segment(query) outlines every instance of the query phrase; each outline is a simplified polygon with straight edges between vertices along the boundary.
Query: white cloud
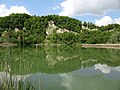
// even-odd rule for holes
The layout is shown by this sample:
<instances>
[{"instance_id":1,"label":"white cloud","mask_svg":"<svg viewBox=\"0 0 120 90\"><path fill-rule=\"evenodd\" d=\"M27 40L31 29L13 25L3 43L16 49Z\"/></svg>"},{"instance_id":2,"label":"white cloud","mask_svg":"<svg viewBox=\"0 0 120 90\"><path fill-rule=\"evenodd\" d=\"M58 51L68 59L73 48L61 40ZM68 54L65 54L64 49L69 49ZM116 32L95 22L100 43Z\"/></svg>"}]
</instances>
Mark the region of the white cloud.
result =
<instances>
[{"instance_id":1,"label":"white cloud","mask_svg":"<svg viewBox=\"0 0 120 90\"><path fill-rule=\"evenodd\" d=\"M0 7L0 16L7 16L13 13L23 13L30 14L29 10L28 12L27 9L23 6L10 6L10 8L8 8L7 9L6 4L1 4Z\"/></svg>"},{"instance_id":2,"label":"white cloud","mask_svg":"<svg viewBox=\"0 0 120 90\"><path fill-rule=\"evenodd\" d=\"M62 9L62 13L61 11L60 15L67 16L75 16L83 14L87 14L100 15L105 13L106 11L111 10L120 10L120 0L108 0L110 1L106 0L66 0L60 4L60 5Z\"/></svg>"},{"instance_id":3,"label":"white cloud","mask_svg":"<svg viewBox=\"0 0 120 90\"><path fill-rule=\"evenodd\" d=\"M104 17L98 20L95 20L95 25L100 26L105 26L112 23L112 18L109 16L104 16Z\"/></svg>"},{"instance_id":4,"label":"white cloud","mask_svg":"<svg viewBox=\"0 0 120 90\"><path fill-rule=\"evenodd\" d=\"M115 23L120 24L120 18L115 18L113 21L113 23Z\"/></svg>"},{"instance_id":5,"label":"white cloud","mask_svg":"<svg viewBox=\"0 0 120 90\"><path fill-rule=\"evenodd\" d=\"M104 16L104 17L98 20L95 20L95 25L100 26L105 26L109 24L115 24L113 23L120 24L120 18L117 18L113 19L109 16Z\"/></svg>"},{"instance_id":6,"label":"white cloud","mask_svg":"<svg viewBox=\"0 0 120 90\"><path fill-rule=\"evenodd\" d=\"M52 8L54 9L60 9L60 6L57 5Z\"/></svg>"}]
</instances>

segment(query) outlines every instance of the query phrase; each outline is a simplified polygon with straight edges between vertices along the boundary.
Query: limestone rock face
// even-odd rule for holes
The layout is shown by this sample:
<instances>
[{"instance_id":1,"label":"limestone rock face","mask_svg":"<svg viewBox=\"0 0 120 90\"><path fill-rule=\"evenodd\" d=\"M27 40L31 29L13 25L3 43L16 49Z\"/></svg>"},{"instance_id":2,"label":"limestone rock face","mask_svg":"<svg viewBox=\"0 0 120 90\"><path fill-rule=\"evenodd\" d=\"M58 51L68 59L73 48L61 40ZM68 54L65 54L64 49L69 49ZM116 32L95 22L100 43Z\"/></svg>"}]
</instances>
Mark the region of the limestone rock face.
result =
<instances>
[{"instance_id":1,"label":"limestone rock face","mask_svg":"<svg viewBox=\"0 0 120 90\"><path fill-rule=\"evenodd\" d=\"M48 35L53 33L53 31L57 29L57 27L54 23L53 21L48 21L48 27L46 31L47 36Z\"/></svg>"},{"instance_id":2,"label":"limestone rock face","mask_svg":"<svg viewBox=\"0 0 120 90\"><path fill-rule=\"evenodd\" d=\"M49 27L56 27L53 21L48 21L48 23Z\"/></svg>"},{"instance_id":3,"label":"limestone rock face","mask_svg":"<svg viewBox=\"0 0 120 90\"><path fill-rule=\"evenodd\" d=\"M70 31L66 29L62 29L56 26L53 21L48 21L48 27L46 31L46 34L49 35L53 33L53 32L60 33L68 32L69 34Z\"/></svg>"},{"instance_id":4,"label":"limestone rock face","mask_svg":"<svg viewBox=\"0 0 120 90\"><path fill-rule=\"evenodd\" d=\"M71 33L78 34L78 33L68 30L64 28L63 29L56 26L53 21L48 21L48 28L46 30L46 35L47 33L46 38L44 42L47 43L45 44L51 43L50 38L54 37L53 36L53 34L59 34L67 32L65 33Z\"/></svg>"}]
</instances>

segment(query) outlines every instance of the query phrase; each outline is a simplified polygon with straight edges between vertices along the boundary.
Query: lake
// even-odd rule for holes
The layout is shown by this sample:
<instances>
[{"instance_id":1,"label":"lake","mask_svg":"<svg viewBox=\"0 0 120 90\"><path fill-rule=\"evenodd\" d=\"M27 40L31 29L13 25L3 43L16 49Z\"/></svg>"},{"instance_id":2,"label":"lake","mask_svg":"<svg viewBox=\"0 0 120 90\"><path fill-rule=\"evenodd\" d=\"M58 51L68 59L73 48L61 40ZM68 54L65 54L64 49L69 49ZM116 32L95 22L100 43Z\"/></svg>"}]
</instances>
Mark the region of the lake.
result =
<instances>
[{"instance_id":1,"label":"lake","mask_svg":"<svg viewBox=\"0 0 120 90\"><path fill-rule=\"evenodd\" d=\"M0 47L0 90L2 89L4 90L12 88L12 90L120 90L120 49L107 49L101 48L103 49L95 48L82 48L78 46L74 46L70 47L66 46L40 46L38 47L20 47L22 48L16 47ZM19 82L23 82L20 85ZM8 84L11 83L13 84ZM21 89L18 88L20 87Z\"/></svg>"}]
</instances>

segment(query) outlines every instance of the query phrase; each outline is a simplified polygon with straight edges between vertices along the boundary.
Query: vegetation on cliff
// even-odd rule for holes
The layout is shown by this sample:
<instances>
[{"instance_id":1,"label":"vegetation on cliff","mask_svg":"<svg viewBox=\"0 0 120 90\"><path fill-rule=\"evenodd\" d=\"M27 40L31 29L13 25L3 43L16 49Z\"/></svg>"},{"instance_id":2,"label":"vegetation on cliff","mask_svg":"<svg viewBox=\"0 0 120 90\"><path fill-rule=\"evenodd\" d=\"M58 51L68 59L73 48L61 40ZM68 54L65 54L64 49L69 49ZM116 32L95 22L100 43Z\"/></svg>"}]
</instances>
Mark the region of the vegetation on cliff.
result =
<instances>
[{"instance_id":1,"label":"vegetation on cliff","mask_svg":"<svg viewBox=\"0 0 120 90\"><path fill-rule=\"evenodd\" d=\"M99 43L97 44L104 43L119 43L120 41L120 25L116 24L111 24L107 26L98 27L98 26L89 22L82 22L79 20L74 19L69 17L63 16L54 15L42 16L32 16L25 14L11 14L11 15L4 17L0 17L0 42L3 43L9 42L12 43L17 43L20 45L28 45L40 43L45 44L45 43L62 44L72 44L87 43L94 44Z\"/></svg>"}]
</instances>

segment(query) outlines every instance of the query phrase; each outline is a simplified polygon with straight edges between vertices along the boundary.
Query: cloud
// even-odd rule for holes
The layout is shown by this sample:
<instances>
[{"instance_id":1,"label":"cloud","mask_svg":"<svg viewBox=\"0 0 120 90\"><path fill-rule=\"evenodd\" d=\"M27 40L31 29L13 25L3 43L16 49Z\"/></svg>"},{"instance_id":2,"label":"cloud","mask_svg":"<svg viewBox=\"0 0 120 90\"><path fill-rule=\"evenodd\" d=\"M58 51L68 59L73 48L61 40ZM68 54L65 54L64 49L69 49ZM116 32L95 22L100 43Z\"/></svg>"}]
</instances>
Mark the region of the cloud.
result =
<instances>
[{"instance_id":1,"label":"cloud","mask_svg":"<svg viewBox=\"0 0 120 90\"><path fill-rule=\"evenodd\" d=\"M98 20L95 20L95 25L100 26L105 26L109 24L120 24L120 18L117 18L113 19L109 16L104 16L104 17Z\"/></svg>"},{"instance_id":2,"label":"cloud","mask_svg":"<svg viewBox=\"0 0 120 90\"><path fill-rule=\"evenodd\" d=\"M52 8L55 9L60 9L60 6L56 5Z\"/></svg>"},{"instance_id":3,"label":"cloud","mask_svg":"<svg viewBox=\"0 0 120 90\"><path fill-rule=\"evenodd\" d=\"M106 11L113 10L120 10L120 0L108 0L110 1L106 0L66 0L60 4L60 5L62 9L62 13L61 11L60 15L67 16L75 16L85 14L100 15L105 14Z\"/></svg>"},{"instance_id":4,"label":"cloud","mask_svg":"<svg viewBox=\"0 0 120 90\"><path fill-rule=\"evenodd\" d=\"M29 10L28 12L27 9L23 6L10 6L10 8L8 8L7 9L6 4L1 4L0 7L0 16L3 16L1 17L6 16L7 16L13 13L23 13L30 14Z\"/></svg>"},{"instance_id":5,"label":"cloud","mask_svg":"<svg viewBox=\"0 0 120 90\"><path fill-rule=\"evenodd\" d=\"M95 25L100 26L105 26L112 23L113 20L112 19L110 16L104 16L104 17L98 20L95 20Z\"/></svg>"},{"instance_id":6,"label":"cloud","mask_svg":"<svg viewBox=\"0 0 120 90\"><path fill-rule=\"evenodd\" d=\"M120 18L115 18L113 21L113 23L120 24Z\"/></svg>"}]
</instances>

